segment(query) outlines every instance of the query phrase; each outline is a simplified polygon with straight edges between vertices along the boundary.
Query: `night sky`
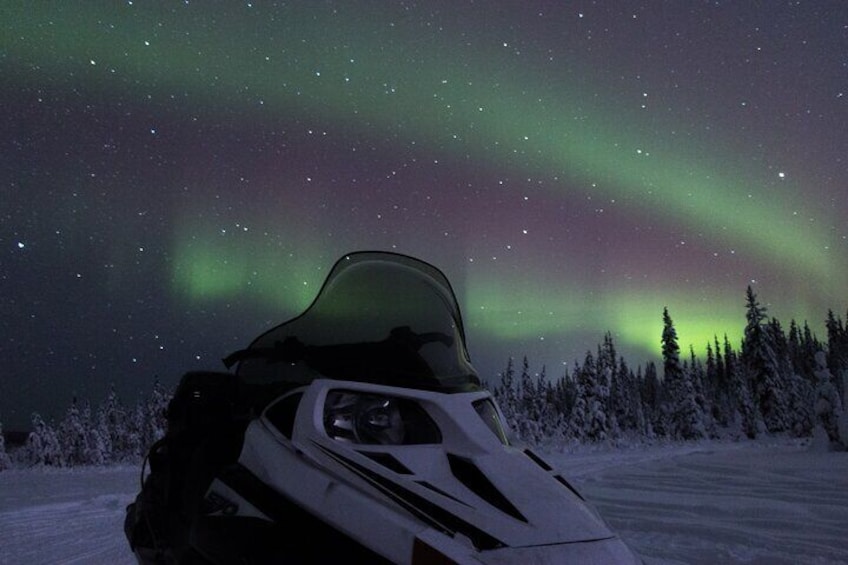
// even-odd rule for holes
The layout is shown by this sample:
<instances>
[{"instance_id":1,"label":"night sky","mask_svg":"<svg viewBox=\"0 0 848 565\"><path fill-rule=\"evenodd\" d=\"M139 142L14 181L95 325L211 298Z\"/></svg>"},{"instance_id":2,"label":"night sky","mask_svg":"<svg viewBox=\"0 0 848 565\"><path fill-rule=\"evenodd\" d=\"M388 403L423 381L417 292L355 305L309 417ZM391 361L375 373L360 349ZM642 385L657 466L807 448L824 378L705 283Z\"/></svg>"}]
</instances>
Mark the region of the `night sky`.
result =
<instances>
[{"instance_id":1,"label":"night sky","mask_svg":"<svg viewBox=\"0 0 848 565\"><path fill-rule=\"evenodd\" d=\"M827 309L844 314L848 301L848 5L844 2L564 2L442 0L421 2L2 2L0 9L0 422L25 428L34 409L56 418L75 395L98 403L113 385L127 404L149 391L156 376L172 387L186 369L221 369L219 359L308 305L335 260L349 250L397 250L441 266L455 286L467 324L472 361L489 380L511 356L528 355L534 368L557 378L610 330L631 367L658 356L663 306L670 308L684 351L726 334L738 344L745 322L745 289L750 283L773 317L808 323L821 338Z\"/></svg>"}]
</instances>

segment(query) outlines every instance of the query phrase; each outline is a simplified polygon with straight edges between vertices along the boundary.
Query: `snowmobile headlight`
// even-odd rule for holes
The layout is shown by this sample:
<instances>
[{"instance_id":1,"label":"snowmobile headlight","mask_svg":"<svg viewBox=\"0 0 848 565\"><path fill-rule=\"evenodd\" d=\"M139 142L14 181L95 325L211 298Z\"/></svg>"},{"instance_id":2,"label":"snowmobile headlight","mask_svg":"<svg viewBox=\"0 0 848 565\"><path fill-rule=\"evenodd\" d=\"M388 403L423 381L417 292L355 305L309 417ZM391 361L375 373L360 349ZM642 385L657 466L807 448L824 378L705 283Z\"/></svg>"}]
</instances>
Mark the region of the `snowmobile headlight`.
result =
<instances>
[{"instance_id":1,"label":"snowmobile headlight","mask_svg":"<svg viewBox=\"0 0 848 565\"><path fill-rule=\"evenodd\" d=\"M419 404L409 399L347 391L335 390L328 392L324 406L324 425L326 433L331 437L338 440L361 444L394 445L435 444L441 442L441 433L433 420Z\"/></svg>"}]
</instances>

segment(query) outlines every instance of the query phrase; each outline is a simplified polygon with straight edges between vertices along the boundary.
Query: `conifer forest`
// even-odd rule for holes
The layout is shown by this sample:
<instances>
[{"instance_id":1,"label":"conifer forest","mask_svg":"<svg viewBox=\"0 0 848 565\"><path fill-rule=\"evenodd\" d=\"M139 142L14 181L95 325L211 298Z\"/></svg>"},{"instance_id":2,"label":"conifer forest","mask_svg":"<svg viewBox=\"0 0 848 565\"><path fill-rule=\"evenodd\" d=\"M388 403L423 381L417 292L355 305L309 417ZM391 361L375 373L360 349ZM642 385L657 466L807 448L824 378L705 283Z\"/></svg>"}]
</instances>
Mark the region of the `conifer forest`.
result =
<instances>
[{"instance_id":1,"label":"conifer forest","mask_svg":"<svg viewBox=\"0 0 848 565\"><path fill-rule=\"evenodd\" d=\"M519 365L509 356L505 369L493 380L484 380L484 385L492 390L516 440L539 446L566 443L622 443L665 440L684 441L717 438L755 438L773 433L805 438L819 432L832 450L848 449L848 415L845 411L848 379L848 325L830 310L825 321L827 336L820 340L807 325L791 320L788 330L763 307L750 286L746 295L746 324L741 344L732 344L724 335L707 344L704 358L697 356L692 346L682 353L672 317L667 308L662 312L661 367L653 362L633 368L617 352L611 331L606 333L595 351L586 351L583 360L553 379L544 368L534 373L526 356ZM149 395L129 407L113 392L95 409L88 400L72 399L63 417L57 423L33 412L25 445L7 450L0 422L0 471L13 465L66 467L140 462L149 447L166 432L166 413L171 394L156 380Z\"/></svg>"}]
</instances>

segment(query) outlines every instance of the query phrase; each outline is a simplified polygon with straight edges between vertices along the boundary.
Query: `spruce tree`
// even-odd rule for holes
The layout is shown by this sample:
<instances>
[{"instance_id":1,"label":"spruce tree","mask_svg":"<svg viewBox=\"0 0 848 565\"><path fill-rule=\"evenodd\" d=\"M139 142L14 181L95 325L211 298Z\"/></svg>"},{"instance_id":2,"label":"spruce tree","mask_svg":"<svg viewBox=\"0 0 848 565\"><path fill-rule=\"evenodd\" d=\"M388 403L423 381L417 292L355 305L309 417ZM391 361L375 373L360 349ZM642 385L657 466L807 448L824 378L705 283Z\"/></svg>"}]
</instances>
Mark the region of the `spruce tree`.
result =
<instances>
[{"instance_id":1,"label":"spruce tree","mask_svg":"<svg viewBox=\"0 0 848 565\"><path fill-rule=\"evenodd\" d=\"M685 371L680 362L676 331L667 308L664 308L663 317L662 350L664 374L664 385L667 389L666 405L665 410L668 422L670 435L678 439L690 440L706 437L703 412L697 401L695 388L691 371Z\"/></svg>"},{"instance_id":2,"label":"spruce tree","mask_svg":"<svg viewBox=\"0 0 848 565\"><path fill-rule=\"evenodd\" d=\"M773 339L765 324L767 309L759 303L750 284L746 293L746 317L747 321L742 350L742 362L752 393L755 406L759 411L768 432L780 432L788 429L786 395L784 377L781 373Z\"/></svg>"},{"instance_id":3,"label":"spruce tree","mask_svg":"<svg viewBox=\"0 0 848 565\"><path fill-rule=\"evenodd\" d=\"M562 427L563 419L556 406L556 391L554 386L548 379L546 373L546 367L543 366L539 375L536 387L538 392L536 409L539 414L539 426L540 440L546 438L556 439L562 436Z\"/></svg>"},{"instance_id":4,"label":"spruce tree","mask_svg":"<svg viewBox=\"0 0 848 565\"><path fill-rule=\"evenodd\" d=\"M638 435L652 439L654 435L647 409L643 397L644 381L641 366L639 366L635 375L631 372L631 400L633 409L634 429Z\"/></svg>"},{"instance_id":5,"label":"spruce tree","mask_svg":"<svg viewBox=\"0 0 848 565\"><path fill-rule=\"evenodd\" d=\"M803 334L796 321L793 318L790 322L790 327L788 335L788 351L793 373L798 375L810 382L814 382L814 357L808 355L803 343Z\"/></svg>"},{"instance_id":6,"label":"spruce tree","mask_svg":"<svg viewBox=\"0 0 848 565\"><path fill-rule=\"evenodd\" d=\"M541 403L538 389L530 373L528 358L524 356L518 394L518 404L519 408L516 417L518 434L523 440L535 445L541 441L540 419L541 415Z\"/></svg>"},{"instance_id":7,"label":"spruce tree","mask_svg":"<svg viewBox=\"0 0 848 565\"><path fill-rule=\"evenodd\" d=\"M39 413L32 413L32 430L28 436L25 448L28 462L33 465L62 467L66 465L55 428L44 420Z\"/></svg>"},{"instance_id":8,"label":"spruce tree","mask_svg":"<svg viewBox=\"0 0 848 565\"><path fill-rule=\"evenodd\" d=\"M0 471L2 471L11 468L11 460L9 456L6 451L5 442L5 437L3 433L3 429L2 422L0 422Z\"/></svg>"},{"instance_id":9,"label":"spruce tree","mask_svg":"<svg viewBox=\"0 0 848 565\"><path fill-rule=\"evenodd\" d=\"M586 436L590 441L604 441L610 437L610 419L607 411L609 404L609 367L605 368L601 373L590 352L584 361L584 372L588 385L587 410L588 418Z\"/></svg>"},{"instance_id":10,"label":"spruce tree","mask_svg":"<svg viewBox=\"0 0 848 565\"><path fill-rule=\"evenodd\" d=\"M569 415L568 426L568 435L579 441L585 440L588 418L588 411L587 400L589 395L583 375L583 368L579 366L575 366L573 373L575 396L573 405Z\"/></svg>"},{"instance_id":11,"label":"spruce tree","mask_svg":"<svg viewBox=\"0 0 848 565\"><path fill-rule=\"evenodd\" d=\"M146 414L137 415L138 409L134 412L127 409L120 400L112 386L106 399L100 406L97 416L97 427L103 446L105 457L109 460L116 462L137 460L141 454L139 432L146 424Z\"/></svg>"},{"instance_id":12,"label":"spruce tree","mask_svg":"<svg viewBox=\"0 0 848 565\"><path fill-rule=\"evenodd\" d=\"M804 378L797 374L793 373L790 377L787 390L787 398L789 413L789 423L790 427L789 431L796 437L806 437L812 434L815 425L814 402L814 387Z\"/></svg>"},{"instance_id":13,"label":"spruce tree","mask_svg":"<svg viewBox=\"0 0 848 565\"><path fill-rule=\"evenodd\" d=\"M731 405L729 386L726 377L724 362L717 336L714 336L715 351L709 342L707 348L707 357L705 375L705 387L711 409L710 412L712 421L718 426L727 427L732 417L733 409Z\"/></svg>"},{"instance_id":14,"label":"spruce tree","mask_svg":"<svg viewBox=\"0 0 848 565\"><path fill-rule=\"evenodd\" d=\"M578 369L575 363L575 368L573 373L569 373L567 367L564 374L556 383L554 395L554 401L556 412L558 413L561 424L567 428L567 424L576 401L577 391L575 376Z\"/></svg>"},{"instance_id":15,"label":"spruce tree","mask_svg":"<svg viewBox=\"0 0 848 565\"><path fill-rule=\"evenodd\" d=\"M576 390L576 398L569 422L570 435L579 440L596 441L606 440L608 436L607 417L601 397L603 393L598 381L597 366L594 358L589 350L584 360L583 366L575 370Z\"/></svg>"},{"instance_id":16,"label":"spruce tree","mask_svg":"<svg viewBox=\"0 0 848 565\"><path fill-rule=\"evenodd\" d=\"M765 328L774 347L774 352L784 392L786 407L785 417L786 421L786 430L797 437L802 437L810 435L813 429L812 396L812 389L796 369L792 359L792 355L794 348L792 341L793 325L797 339L797 327L793 321L790 325L790 333L789 337L783 331L780 322L773 317Z\"/></svg>"},{"instance_id":17,"label":"spruce tree","mask_svg":"<svg viewBox=\"0 0 848 565\"><path fill-rule=\"evenodd\" d=\"M655 363L650 360L646 365L644 376L641 382L640 392L645 413L646 425L650 428L652 436L660 436L667 435L667 428L661 406L663 393L659 380Z\"/></svg>"},{"instance_id":18,"label":"spruce tree","mask_svg":"<svg viewBox=\"0 0 848 565\"><path fill-rule=\"evenodd\" d=\"M538 420L537 405L537 390L530 372L528 359L524 355L522 365L522 370L519 383L519 399L520 413L528 419L533 420Z\"/></svg>"},{"instance_id":19,"label":"spruce tree","mask_svg":"<svg viewBox=\"0 0 848 565\"><path fill-rule=\"evenodd\" d=\"M732 420L738 424L740 430L750 439L756 438L765 428L759 413L755 408L748 382L744 371L740 368L737 355L733 349L726 334L724 338L724 354L725 366L731 397L736 399Z\"/></svg>"},{"instance_id":20,"label":"spruce tree","mask_svg":"<svg viewBox=\"0 0 848 565\"><path fill-rule=\"evenodd\" d=\"M509 357L506 368L500 376L500 385L495 388L495 397L502 412L509 428L516 432L518 428L516 419L518 410L518 402L515 388L514 375L513 358Z\"/></svg>"},{"instance_id":21,"label":"spruce tree","mask_svg":"<svg viewBox=\"0 0 848 565\"><path fill-rule=\"evenodd\" d=\"M633 393L639 389L633 383L634 377L632 373L629 369L623 357L620 357L617 369L613 372L614 378L611 384L610 399L611 413L619 432L626 430L632 430L637 428L636 419L636 406L634 402ZM636 396L638 399L638 391Z\"/></svg>"},{"instance_id":22,"label":"spruce tree","mask_svg":"<svg viewBox=\"0 0 848 565\"><path fill-rule=\"evenodd\" d=\"M841 397L845 392L845 382L848 377L848 328L845 327L841 319L834 315L833 311L829 309L825 323L828 337L827 352L827 364L830 371L834 378L834 382Z\"/></svg>"},{"instance_id":23,"label":"spruce tree","mask_svg":"<svg viewBox=\"0 0 848 565\"><path fill-rule=\"evenodd\" d=\"M827 365L825 352L819 352L816 357L817 367L816 374L818 381L815 393L815 402L814 406L817 424L823 426L832 447L836 449L842 449L848 445L848 438L844 438L841 433L846 426L844 421L846 417L839 394L833 381L833 377Z\"/></svg>"},{"instance_id":24,"label":"spruce tree","mask_svg":"<svg viewBox=\"0 0 848 565\"><path fill-rule=\"evenodd\" d=\"M712 415L712 405L711 398L708 394L709 387L707 382L706 371L702 362L695 354L694 347L690 345L690 377L694 394L694 399L700 413L700 417L706 434L711 437L717 437L716 425Z\"/></svg>"},{"instance_id":25,"label":"spruce tree","mask_svg":"<svg viewBox=\"0 0 848 565\"><path fill-rule=\"evenodd\" d=\"M164 388L157 377L154 381L153 388L144 405L144 424L140 432L140 447L144 453L149 449L151 445L160 439L165 435L167 426L166 415L171 396Z\"/></svg>"},{"instance_id":26,"label":"spruce tree","mask_svg":"<svg viewBox=\"0 0 848 565\"><path fill-rule=\"evenodd\" d=\"M80 408L76 397L74 397L70 406L67 410L64 419L60 422L57 433L65 464L69 466L79 466L94 463L103 463L102 456L98 457L96 450L97 446L89 445L92 438L90 422L90 413L86 407Z\"/></svg>"},{"instance_id":27,"label":"spruce tree","mask_svg":"<svg viewBox=\"0 0 848 565\"><path fill-rule=\"evenodd\" d=\"M109 452L105 443L101 435L96 422L92 419L90 403L85 401L81 413L81 424L86 436L85 441L86 447L85 460L87 465L103 465L111 462L109 458Z\"/></svg>"}]
</instances>

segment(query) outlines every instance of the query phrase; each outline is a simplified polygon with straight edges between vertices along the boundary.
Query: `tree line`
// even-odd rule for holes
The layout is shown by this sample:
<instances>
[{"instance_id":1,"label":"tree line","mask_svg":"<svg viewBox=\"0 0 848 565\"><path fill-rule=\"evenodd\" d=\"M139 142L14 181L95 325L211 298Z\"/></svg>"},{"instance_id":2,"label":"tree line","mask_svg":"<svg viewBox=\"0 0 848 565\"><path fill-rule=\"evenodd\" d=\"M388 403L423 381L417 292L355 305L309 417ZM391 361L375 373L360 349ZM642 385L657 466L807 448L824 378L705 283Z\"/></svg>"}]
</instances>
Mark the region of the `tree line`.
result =
<instances>
[{"instance_id":1,"label":"tree line","mask_svg":"<svg viewBox=\"0 0 848 565\"><path fill-rule=\"evenodd\" d=\"M24 445L13 453L16 465L67 467L91 465L105 465L119 463L138 463L153 443L164 435L166 427L166 409L172 395L156 380L149 395L131 407L125 405L113 389L96 409L92 409L91 403L74 398L58 424L46 420L38 413L33 413L31 418L32 426ZM13 462L6 450L0 423L0 470L10 467Z\"/></svg>"},{"instance_id":2,"label":"tree line","mask_svg":"<svg viewBox=\"0 0 848 565\"><path fill-rule=\"evenodd\" d=\"M705 359L696 356L692 347L682 358L673 321L667 309L663 310L662 353L662 374L652 361L634 371L617 352L611 333L607 333L595 352L588 351L583 360L555 381L549 380L544 367L538 375L532 374L525 356L519 376L511 357L496 386L490 386L510 427L519 438L533 444L564 441L609 442L643 439L693 440L729 436L754 438L766 434L782 433L806 438L819 429L833 449L848 449L848 416L846 404L848 376L848 326L830 310L826 318L827 341L819 341L806 323L800 328L793 319L787 333L776 318L768 318L766 309L749 286L746 295L746 324L741 344L737 348L725 337L707 344ZM97 409L74 398L59 424L46 421L37 413L32 414L32 428L24 446L13 454L19 464L65 467L139 461L154 442L166 433L166 409L172 395L156 381L150 394L130 408L122 403L113 389ZM6 450L0 422L0 471L13 464Z\"/></svg>"},{"instance_id":3,"label":"tree line","mask_svg":"<svg viewBox=\"0 0 848 565\"><path fill-rule=\"evenodd\" d=\"M633 370L617 353L612 335L608 332L595 352L588 351L583 360L554 382L548 378L544 366L538 375L532 375L525 356L519 376L512 357L492 389L511 428L520 439L532 443L562 440L582 442L616 441L631 438L690 440L731 436L755 438L764 434L786 433L796 437L810 437L818 426L833 449L848 448L848 415L845 411L846 385L848 378L848 327L831 311L827 313L827 342L820 342L805 322L802 328L793 320L787 333L777 319L767 317L767 311L749 285L746 295L746 324L741 344L736 347L725 337L706 344L706 358L697 357L691 345L688 354L682 357L673 321L667 309L663 311L661 374L654 362Z\"/></svg>"}]
</instances>

